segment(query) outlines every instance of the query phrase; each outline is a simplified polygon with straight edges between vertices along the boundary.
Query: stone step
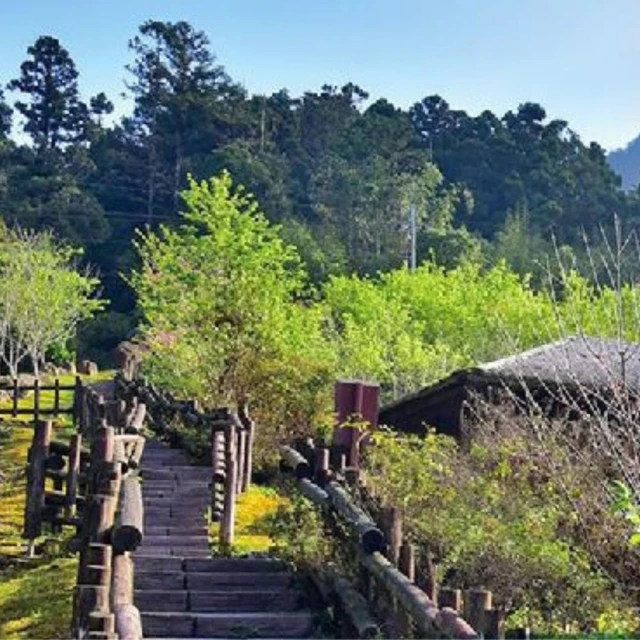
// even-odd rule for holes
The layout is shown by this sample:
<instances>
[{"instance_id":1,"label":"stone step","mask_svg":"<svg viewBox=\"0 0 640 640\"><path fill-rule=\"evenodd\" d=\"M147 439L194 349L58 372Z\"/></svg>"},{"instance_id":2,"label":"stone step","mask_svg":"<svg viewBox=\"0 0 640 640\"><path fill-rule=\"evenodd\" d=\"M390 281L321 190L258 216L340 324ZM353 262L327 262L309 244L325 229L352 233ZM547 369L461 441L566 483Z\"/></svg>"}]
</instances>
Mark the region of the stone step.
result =
<instances>
[{"instance_id":1,"label":"stone step","mask_svg":"<svg viewBox=\"0 0 640 640\"><path fill-rule=\"evenodd\" d=\"M184 568L184 562L183 558L176 557L169 555L160 558L157 554L153 556L142 552L136 552L133 556L135 566L136 576L141 572L160 572L164 571L176 573L177 572L183 572Z\"/></svg>"},{"instance_id":2,"label":"stone step","mask_svg":"<svg viewBox=\"0 0 640 640\"><path fill-rule=\"evenodd\" d=\"M167 637L175 637L220 638L224 637L251 638L258 636L264 638L299 638L308 637L313 628L313 617L308 613L199 613L143 612L141 616L144 636Z\"/></svg>"},{"instance_id":3,"label":"stone step","mask_svg":"<svg viewBox=\"0 0 640 640\"><path fill-rule=\"evenodd\" d=\"M165 516L159 516L152 519L145 517L144 522L144 527L167 527L186 526L195 527L205 525L206 521L202 515L186 518L182 516L175 516L167 515Z\"/></svg>"},{"instance_id":4,"label":"stone step","mask_svg":"<svg viewBox=\"0 0 640 640\"><path fill-rule=\"evenodd\" d=\"M137 568L137 558L133 558L136 565L136 569L134 573L134 581L135 589L140 590L146 590L181 591L185 590L186 586L185 574L180 571L174 572L169 570L163 571L139 571Z\"/></svg>"},{"instance_id":5,"label":"stone step","mask_svg":"<svg viewBox=\"0 0 640 640\"><path fill-rule=\"evenodd\" d=\"M135 592L134 602L140 611L149 612L181 612L185 611L200 612L256 612L279 611L294 611L302 608L304 598L300 592L288 589L276 590L247 590L236 591L232 590L214 591L189 591L139 590Z\"/></svg>"}]
</instances>

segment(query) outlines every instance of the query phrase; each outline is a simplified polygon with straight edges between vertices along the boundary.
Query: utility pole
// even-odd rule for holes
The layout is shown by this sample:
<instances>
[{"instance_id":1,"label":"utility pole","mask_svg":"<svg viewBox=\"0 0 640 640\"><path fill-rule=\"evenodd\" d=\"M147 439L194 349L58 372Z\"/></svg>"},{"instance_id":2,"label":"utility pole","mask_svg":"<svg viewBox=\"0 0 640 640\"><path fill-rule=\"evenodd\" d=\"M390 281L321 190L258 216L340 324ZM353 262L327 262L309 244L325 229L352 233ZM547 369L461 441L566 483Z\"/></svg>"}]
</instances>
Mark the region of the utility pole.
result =
<instances>
[{"instance_id":1,"label":"utility pole","mask_svg":"<svg viewBox=\"0 0 640 640\"><path fill-rule=\"evenodd\" d=\"M413 203L410 208L410 236L411 240L410 257L410 269L412 272L416 270L417 262L416 248L417 238L416 206Z\"/></svg>"}]
</instances>

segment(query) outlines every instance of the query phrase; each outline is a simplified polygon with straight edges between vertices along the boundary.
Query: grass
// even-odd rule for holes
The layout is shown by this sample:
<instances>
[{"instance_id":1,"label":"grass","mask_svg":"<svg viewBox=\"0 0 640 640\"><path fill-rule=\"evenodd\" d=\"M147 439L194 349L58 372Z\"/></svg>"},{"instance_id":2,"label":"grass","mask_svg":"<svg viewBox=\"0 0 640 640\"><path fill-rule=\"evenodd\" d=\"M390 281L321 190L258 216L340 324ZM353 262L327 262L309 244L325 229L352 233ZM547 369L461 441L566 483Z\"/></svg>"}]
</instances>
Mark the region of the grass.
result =
<instances>
[{"instance_id":1,"label":"grass","mask_svg":"<svg viewBox=\"0 0 640 640\"><path fill-rule=\"evenodd\" d=\"M0 639L36 638L69 638L69 625L71 617L71 600L77 567L77 557L67 557L59 552L52 555L29 560L24 560L25 542L21 537L24 515L27 454L33 437L31 418L27 415L0 421ZM74 432L70 416L60 416L54 423L53 439L65 440ZM67 528L62 535L44 537L36 541L43 548L50 539L58 547L65 547L62 543L73 531ZM69 406L73 403L73 391L65 391L60 393L60 407ZM54 391L42 391L41 406L53 407ZM113 372L105 371L96 376L83 378L93 383L112 379ZM28 408L34 406L31 395L19 400L19 407ZM60 376L61 385L74 384L75 375ZM11 406L11 401L4 401L3 406Z\"/></svg>"},{"instance_id":2,"label":"grass","mask_svg":"<svg viewBox=\"0 0 640 640\"><path fill-rule=\"evenodd\" d=\"M271 488L256 485L252 485L249 490L238 497L236 508L236 517L235 540L231 553L235 555L244 555L254 553L266 553L275 545L275 541L270 534L270 522L280 506L288 503L287 499ZM214 552L220 552L219 539L219 523L212 523L210 527L210 535Z\"/></svg>"},{"instance_id":3,"label":"grass","mask_svg":"<svg viewBox=\"0 0 640 640\"><path fill-rule=\"evenodd\" d=\"M77 558L46 558L8 568L0 573L0 638L10 640L26 638L33 639L47 639L68 638L71 615L71 603L77 568Z\"/></svg>"}]
</instances>

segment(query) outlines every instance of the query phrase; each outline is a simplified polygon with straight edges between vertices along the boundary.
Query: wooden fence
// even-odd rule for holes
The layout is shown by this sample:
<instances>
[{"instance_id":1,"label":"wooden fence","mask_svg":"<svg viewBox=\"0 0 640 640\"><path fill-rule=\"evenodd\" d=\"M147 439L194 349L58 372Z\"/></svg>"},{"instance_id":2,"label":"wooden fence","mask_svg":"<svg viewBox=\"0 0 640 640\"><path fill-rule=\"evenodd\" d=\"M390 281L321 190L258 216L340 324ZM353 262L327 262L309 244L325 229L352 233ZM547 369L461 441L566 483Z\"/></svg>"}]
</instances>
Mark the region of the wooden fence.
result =
<instances>
[{"instance_id":1,"label":"wooden fence","mask_svg":"<svg viewBox=\"0 0 640 640\"><path fill-rule=\"evenodd\" d=\"M81 378L77 376L75 384L62 384L57 377L51 384L43 384L36 378L29 384L22 384L17 377L10 383L0 383L0 391L10 395L10 407L0 407L0 416L5 415L15 417L26 415L32 415L35 421L39 420L41 416L49 416L58 417L59 415L75 413L75 402L65 406L61 404L61 392L75 392L83 384ZM53 392L53 402L49 405L42 404L42 392ZM29 397L28 406L24 406L26 401L21 402L31 391L33 395Z\"/></svg>"},{"instance_id":2,"label":"wooden fence","mask_svg":"<svg viewBox=\"0 0 640 640\"><path fill-rule=\"evenodd\" d=\"M303 495L321 508L331 535L342 545L348 547L347 555L356 561L357 586L338 575L316 569L311 572L325 598L335 601L335 607L349 624L343 631L359 638L375 637L380 631L377 620L382 620L386 636L401 637L504 638L502 612L492 607L492 594L482 588L465 591L441 590L438 595L433 565L429 566L420 586L416 584L416 551L414 545L403 540L401 510L381 505L371 498L368 488L358 469L345 467L345 454L332 455L329 449L315 446L312 441L297 442L295 448L286 446L281 449L282 468L295 476L298 488ZM371 613L371 608L375 608L376 616Z\"/></svg>"}]
</instances>

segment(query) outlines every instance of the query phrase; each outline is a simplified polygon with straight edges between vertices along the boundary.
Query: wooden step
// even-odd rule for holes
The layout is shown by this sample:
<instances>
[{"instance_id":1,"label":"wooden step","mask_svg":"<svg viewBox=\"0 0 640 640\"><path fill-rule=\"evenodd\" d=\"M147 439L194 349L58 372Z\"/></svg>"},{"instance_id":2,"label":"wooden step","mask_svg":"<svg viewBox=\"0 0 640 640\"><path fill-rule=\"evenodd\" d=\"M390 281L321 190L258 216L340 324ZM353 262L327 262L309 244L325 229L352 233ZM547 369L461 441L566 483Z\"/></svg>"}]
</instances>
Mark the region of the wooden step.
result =
<instances>
[{"instance_id":1,"label":"wooden step","mask_svg":"<svg viewBox=\"0 0 640 640\"><path fill-rule=\"evenodd\" d=\"M200 591L217 590L224 587L247 588L282 588L290 586L292 582L292 574L285 572L240 572L236 573L226 572L190 572L185 574L186 578L185 584L188 590L196 590Z\"/></svg>"},{"instance_id":2,"label":"wooden step","mask_svg":"<svg viewBox=\"0 0 640 640\"><path fill-rule=\"evenodd\" d=\"M202 545L209 546L209 539L207 535L193 536L163 536L147 535L145 531L145 535L143 541L143 546L174 546L178 545L183 546L195 546Z\"/></svg>"},{"instance_id":3,"label":"wooden step","mask_svg":"<svg viewBox=\"0 0 640 640\"><path fill-rule=\"evenodd\" d=\"M139 610L145 612L187 612L250 612L293 611L300 610L303 605L303 597L300 592L288 589L276 590L246 590L194 591L136 590L134 601Z\"/></svg>"},{"instance_id":4,"label":"wooden step","mask_svg":"<svg viewBox=\"0 0 640 640\"><path fill-rule=\"evenodd\" d=\"M140 547L141 552L148 556L165 557L176 557L181 559L188 557L202 559L207 559L211 557L212 553L209 546L190 546L192 547L180 546L178 542L171 546L156 546Z\"/></svg>"},{"instance_id":5,"label":"wooden step","mask_svg":"<svg viewBox=\"0 0 640 640\"><path fill-rule=\"evenodd\" d=\"M176 637L221 638L225 637L244 638L253 638L258 636L264 638L307 638L313 629L313 617L308 613L202 613L142 612L143 636L168 637Z\"/></svg>"},{"instance_id":6,"label":"wooden step","mask_svg":"<svg viewBox=\"0 0 640 640\"><path fill-rule=\"evenodd\" d=\"M293 611L300 610L304 603L304 597L300 592L290 589L248 590L240 590L227 589L218 591L189 591L188 608L193 612L260 612Z\"/></svg>"},{"instance_id":7,"label":"wooden step","mask_svg":"<svg viewBox=\"0 0 640 640\"><path fill-rule=\"evenodd\" d=\"M200 526L170 527L155 527L153 526L145 527L144 532L146 538L150 536L164 536L168 535L173 536L208 536L208 528L205 524Z\"/></svg>"},{"instance_id":8,"label":"wooden step","mask_svg":"<svg viewBox=\"0 0 640 640\"><path fill-rule=\"evenodd\" d=\"M134 582L136 590L163 590L180 591L185 590L186 586L185 574L180 571L176 572L166 571L139 571L136 569L134 575Z\"/></svg>"},{"instance_id":9,"label":"wooden step","mask_svg":"<svg viewBox=\"0 0 640 640\"><path fill-rule=\"evenodd\" d=\"M283 572L287 569L286 564L280 561L267 558L212 558L207 560L193 559L185 559L184 564L184 568L186 572L207 573L213 572L232 573L266 573Z\"/></svg>"},{"instance_id":10,"label":"wooden step","mask_svg":"<svg viewBox=\"0 0 640 640\"><path fill-rule=\"evenodd\" d=\"M136 552L133 556L136 574L141 571L152 572L164 571L173 572L182 572L184 569L184 559L168 555L160 558L157 554L152 556L141 552Z\"/></svg>"}]
</instances>

